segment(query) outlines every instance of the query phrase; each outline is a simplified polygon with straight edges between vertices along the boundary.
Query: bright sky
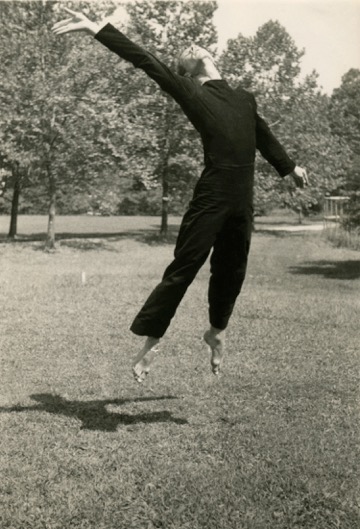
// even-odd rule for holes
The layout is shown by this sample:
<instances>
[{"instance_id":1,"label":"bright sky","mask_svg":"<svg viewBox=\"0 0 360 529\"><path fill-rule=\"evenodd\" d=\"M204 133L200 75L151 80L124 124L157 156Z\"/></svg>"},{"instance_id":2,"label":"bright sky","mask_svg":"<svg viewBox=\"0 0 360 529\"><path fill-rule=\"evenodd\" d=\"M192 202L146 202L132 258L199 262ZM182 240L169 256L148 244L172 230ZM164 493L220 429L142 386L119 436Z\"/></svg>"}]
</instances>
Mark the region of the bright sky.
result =
<instances>
[{"instance_id":1,"label":"bright sky","mask_svg":"<svg viewBox=\"0 0 360 529\"><path fill-rule=\"evenodd\" d=\"M217 0L219 8L215 13L215 23L218 29L219 41L219 49L223 48L229 38L234 38L240 33L246 37L254 35L259 27L270 20L278 20L294 40L296 45L300 49L305 49L305 54L302 60L302 73L306 74L315 69L319 75L319 84L327 94L331 94L332 90L340 85L342 75L352 68L360 68L360 0Z\"/></svg>"}]
</instances>

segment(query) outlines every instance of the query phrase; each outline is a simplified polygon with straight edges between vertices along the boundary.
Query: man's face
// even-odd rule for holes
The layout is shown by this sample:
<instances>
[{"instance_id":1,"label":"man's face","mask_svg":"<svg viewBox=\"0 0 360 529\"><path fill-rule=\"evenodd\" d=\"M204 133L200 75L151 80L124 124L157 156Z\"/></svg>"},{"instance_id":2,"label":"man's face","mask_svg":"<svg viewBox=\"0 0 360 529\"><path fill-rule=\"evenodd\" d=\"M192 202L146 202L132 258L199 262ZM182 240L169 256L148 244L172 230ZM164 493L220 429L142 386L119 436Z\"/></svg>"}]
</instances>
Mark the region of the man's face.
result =
<instances>
[{"instance_id":1,"label":"man's face","mask_svg":"<svg viewBox=\"0 0 360 529\"><path fill-rule=\"evenodd\" d=\"M186 72L188 74L191 76L197 75L201 66L202 62L206 57L212 60L212 58L208 51L201 47L195 44L193 44L185 49L182 53L180 57L179 62Z\"/></svg>"}]
</instances>

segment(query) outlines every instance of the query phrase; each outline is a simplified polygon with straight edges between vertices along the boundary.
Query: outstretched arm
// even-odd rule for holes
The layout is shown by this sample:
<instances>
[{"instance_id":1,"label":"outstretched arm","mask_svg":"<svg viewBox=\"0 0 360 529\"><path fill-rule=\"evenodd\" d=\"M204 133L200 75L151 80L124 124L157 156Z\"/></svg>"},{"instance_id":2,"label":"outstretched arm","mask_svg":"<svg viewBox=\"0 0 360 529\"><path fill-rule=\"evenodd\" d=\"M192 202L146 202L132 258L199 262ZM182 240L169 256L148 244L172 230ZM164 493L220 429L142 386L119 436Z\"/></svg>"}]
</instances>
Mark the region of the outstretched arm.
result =
<instances>
[{"instance_id":1,"label":"outstretched arm","mask_svg":"<svg viewBox=\"0 0 360 529\"><path fill-rule=\"evenodd\" d=\"M308 177L306 170L296 165L294 161L289 157L284 148L271 131L264 119L259 116L256 111L256 145L262 155L278 172L283 177L290 175L293 179L296 186L302 188L305 186L309 185ZM255 106L256 110L256 103L254 98Z\"/></svg>"},{"instance_id":2,"label":"outstretched arm","mask_svg":"<svg viewBox=\"0 0 360 529\"><path fill-rule=\"evenodd\" d=\"M83 32L93 36L100 42L123 59L131 62L136 68L140 68L160 86L165 91L172 95L176 100L180 100L185 97L191 94L193 90L193 85L190 80L175 73L150 53L130 40L120 31L115 28L110 24L102 25L97 24L91 21L81 12L76 12L66 8L71 17L61 21L54 25L52 29L55 34L60 35L73 32Z\"/></svg>"}]
</instances>

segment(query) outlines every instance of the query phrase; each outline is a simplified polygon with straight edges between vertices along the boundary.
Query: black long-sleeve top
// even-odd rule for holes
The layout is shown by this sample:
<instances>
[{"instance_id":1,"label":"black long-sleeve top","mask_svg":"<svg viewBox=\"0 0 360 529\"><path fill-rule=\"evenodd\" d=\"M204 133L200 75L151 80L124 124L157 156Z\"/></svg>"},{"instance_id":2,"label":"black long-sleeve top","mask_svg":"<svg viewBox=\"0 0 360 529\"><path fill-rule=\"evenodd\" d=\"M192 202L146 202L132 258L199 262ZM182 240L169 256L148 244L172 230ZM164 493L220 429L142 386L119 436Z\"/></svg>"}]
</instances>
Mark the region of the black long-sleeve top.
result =
<instances>
[{"instance_id":1,"label":"black long-sleeve top","mask_svg":"<svg viewBox=\"0 0 360 529\"><path fill-rule=\"evenodd\" d=\"M295 167L295 163L290 159L285 150L272 133L264 120L258 115L256 103L254 96L240 87L232 89L224 79L210 80L201 85L193 78L180 76L165 65L154 56L130 40L121 32L110 24L106 24L94 37L109 49L124 59L131 62L136 68L140 68L164 90L176 100L192 124L201 135L204 151L205 164L221 167L239 167L254 164L256 149L260 151L263 156L278 172L282 176L289 174Z\"/></svg>"}]
</instances>

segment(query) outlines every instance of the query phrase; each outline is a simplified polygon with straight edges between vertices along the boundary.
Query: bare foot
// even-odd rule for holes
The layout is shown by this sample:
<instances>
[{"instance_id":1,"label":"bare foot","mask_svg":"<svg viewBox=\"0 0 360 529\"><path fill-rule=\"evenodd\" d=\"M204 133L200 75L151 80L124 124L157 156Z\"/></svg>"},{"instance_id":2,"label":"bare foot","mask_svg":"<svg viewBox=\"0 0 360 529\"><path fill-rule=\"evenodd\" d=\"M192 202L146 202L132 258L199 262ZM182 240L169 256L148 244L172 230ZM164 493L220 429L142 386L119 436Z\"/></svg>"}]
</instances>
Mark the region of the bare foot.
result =
<instances>
[{"instance_id":1,"label":"bare foot","mask_svg":"<svg viewBox=\"0 0 360 529\"><path fill-rule=\"evenodd\" d=\"M146 341L144 346L135 359L133 366L133 374L136 381L140 383L144 381L148 374L150 370L150 366L152 362L157 351L155 347L159 341L159 338L147 337Z\"/></svg>"},{"instance_id":2,"label":"bare foot","mask_svg":"<svg viewBox=\"0 0 360 529\"><path fill-rule=\"evenodd\" d=\"M214 375L219 375L222 361L223 357L224 345L224 339L221 337L215 334L210 330L205 332L203 339L209 347L211 354L211 365L212 371Z\"/></svg>"}]
</instances>

